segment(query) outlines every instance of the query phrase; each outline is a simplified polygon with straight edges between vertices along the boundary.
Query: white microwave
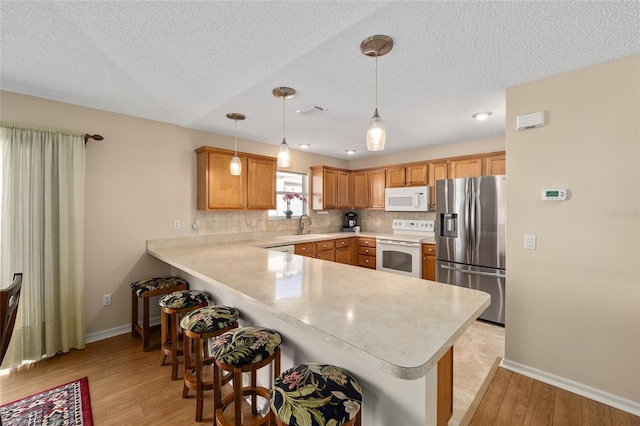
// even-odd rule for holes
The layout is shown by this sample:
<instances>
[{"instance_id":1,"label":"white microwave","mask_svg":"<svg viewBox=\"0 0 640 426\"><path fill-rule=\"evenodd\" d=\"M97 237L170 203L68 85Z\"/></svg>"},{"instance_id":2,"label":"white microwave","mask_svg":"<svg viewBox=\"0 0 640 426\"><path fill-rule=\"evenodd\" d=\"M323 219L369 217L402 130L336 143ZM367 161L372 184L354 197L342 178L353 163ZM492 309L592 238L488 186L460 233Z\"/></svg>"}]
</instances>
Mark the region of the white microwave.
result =
<instances>
[{"instance_id":1,"label":"white microwave","mask_svg":"<svg viewBox=\"0 0 640 426\"><path fill-rule=\"evenodd\" d=\"M430 188L427 186L416 186L414 187L386 188L385 191L385 211L422 212L429 211L430 197Z\"/></svg>"}]
</instances>

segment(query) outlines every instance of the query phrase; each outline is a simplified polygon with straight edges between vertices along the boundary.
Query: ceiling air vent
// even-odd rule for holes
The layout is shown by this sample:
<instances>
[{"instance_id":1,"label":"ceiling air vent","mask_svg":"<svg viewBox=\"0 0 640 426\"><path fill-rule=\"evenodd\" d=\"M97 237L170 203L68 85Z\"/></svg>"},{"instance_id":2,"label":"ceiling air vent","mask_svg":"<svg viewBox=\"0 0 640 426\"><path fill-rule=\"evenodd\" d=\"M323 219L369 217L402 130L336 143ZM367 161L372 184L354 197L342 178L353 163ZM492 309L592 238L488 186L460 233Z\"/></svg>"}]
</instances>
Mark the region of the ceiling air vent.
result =
<instances>
[{"instance_id":1,"label":"ceiling air vent","mask_svg":"<svg viewBox=\"0 0 640 426\"><path fill-rule=\"evenodd\" d=\"M306 116L310 116L318 114L327 110L327 108L317 105L313 104L315 105L310 105L302 108L296 111L294 111L298 114Z\"/></svg>"}]
</instances>

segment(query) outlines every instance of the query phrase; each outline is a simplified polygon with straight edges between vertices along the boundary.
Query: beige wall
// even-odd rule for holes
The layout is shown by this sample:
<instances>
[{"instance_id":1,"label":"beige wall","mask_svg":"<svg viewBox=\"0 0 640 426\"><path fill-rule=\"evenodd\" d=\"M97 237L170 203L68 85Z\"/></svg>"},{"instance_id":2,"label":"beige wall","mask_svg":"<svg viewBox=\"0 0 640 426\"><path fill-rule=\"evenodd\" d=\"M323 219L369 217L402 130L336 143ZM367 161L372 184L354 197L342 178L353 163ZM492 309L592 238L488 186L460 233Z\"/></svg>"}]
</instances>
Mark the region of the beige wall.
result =
<instances>
[{"instance_id":1,"label":"beige wall","mask_svg":"<svg viewBox=\"0 0 640 426\"><path fill-rule=\"evenodd\" d=\"M510 88L507 92L507 124L506 135L507 167L509 179L507 202L507 252L506 359L601 390L635 402L640 402L640 67L640 55ZM515 131L516 115L546 110L548 119L546 127L519 132ZM541 189L554 187L568 188L569 196L566 202L541 202ZM523 234L537 234L537 251L523 250Z\"/></svg>"},{"instance_id":2,"label":"beige wall","mask_svg":"<svg viewBox=\"0 0 640 426\"><path fill-rule=\"evenodd\" d=\"M87 334L126 325L130 320L130 296L129 283L135 280L169 272L166 265L146 254L146 240L151 239L196 236L198 232L191 229L191 223L198 218L217 222L209 234L242 233L238 224L247 222L247 233L264 223L267 231L293 232L294 221L268 221L266 212L218 214L214 219L213 214L196 212L195 205L196 148L205 145L233 149L233 137L224 136L186 129L181 127L8 92L0 92L0 120L58 129L101 134L105 139L99 142L88 141L86 153L85 264L85 313ZM340 167L348 167L346 161L294 150L291 170L306 171L311 165L324 164ZM242 140L238 140L241 151L273 156L277 153L277 146ZM342 218L340 211L326 216L319 216L313 226L322 226L334 221L333 226L340 226ZM112 307L102 307L102 294L112 294ZM182 220L181 231L173 231L173 219Z\"/></svg>"}]
</instances>

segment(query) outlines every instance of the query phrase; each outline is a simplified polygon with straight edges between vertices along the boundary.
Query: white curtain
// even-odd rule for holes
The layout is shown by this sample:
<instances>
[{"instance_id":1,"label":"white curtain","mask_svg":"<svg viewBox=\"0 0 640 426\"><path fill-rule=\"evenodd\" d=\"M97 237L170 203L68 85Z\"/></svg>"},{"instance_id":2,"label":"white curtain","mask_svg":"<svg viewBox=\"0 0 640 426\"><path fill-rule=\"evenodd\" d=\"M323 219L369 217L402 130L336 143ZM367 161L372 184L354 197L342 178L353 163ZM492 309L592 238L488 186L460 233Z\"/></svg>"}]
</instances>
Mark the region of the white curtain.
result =
<instances>
[{"instance_id":1,"label":"white curtain","mask_svg":"<svg viewBox=\"0 0 640 426\"><path fill-rule=\"evenodd\" d=\"M10 346L2 366L7 369L25 362L52 356L59 352L66 352L71 348L84 348L85 341L83 297L84 199L85 147L83 135L62 133L56 130L36 129L9 123L2 123L0 127L1 185L0 240L0 287L8 287L13 273L23 272L23 280L19 311Z\"/></svg>"}]
</instances>

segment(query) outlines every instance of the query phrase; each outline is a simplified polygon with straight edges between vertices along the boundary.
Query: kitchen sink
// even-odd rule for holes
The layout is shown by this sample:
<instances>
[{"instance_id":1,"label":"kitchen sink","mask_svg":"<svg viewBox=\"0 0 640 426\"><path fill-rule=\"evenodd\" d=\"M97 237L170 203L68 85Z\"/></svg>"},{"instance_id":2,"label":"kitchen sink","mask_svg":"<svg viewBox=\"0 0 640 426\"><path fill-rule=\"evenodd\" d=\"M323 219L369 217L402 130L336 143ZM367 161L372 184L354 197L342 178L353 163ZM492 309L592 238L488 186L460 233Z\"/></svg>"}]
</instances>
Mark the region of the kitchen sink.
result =
<instances>
[{"instance_id":1,"label":"kitchen sink","mask_svg":"<svg viewBox=\"0 0 640 426\"><path fill-rule=\"evenodd\" d=\"M324 234L305 234L299 235L295 234L297 235L288 235L280 236L276 237L276 239L288 241L304 240L315 239L321 239L325 238L328 239L332 238L331 236Z\"/></svg>"}]
</instances>

